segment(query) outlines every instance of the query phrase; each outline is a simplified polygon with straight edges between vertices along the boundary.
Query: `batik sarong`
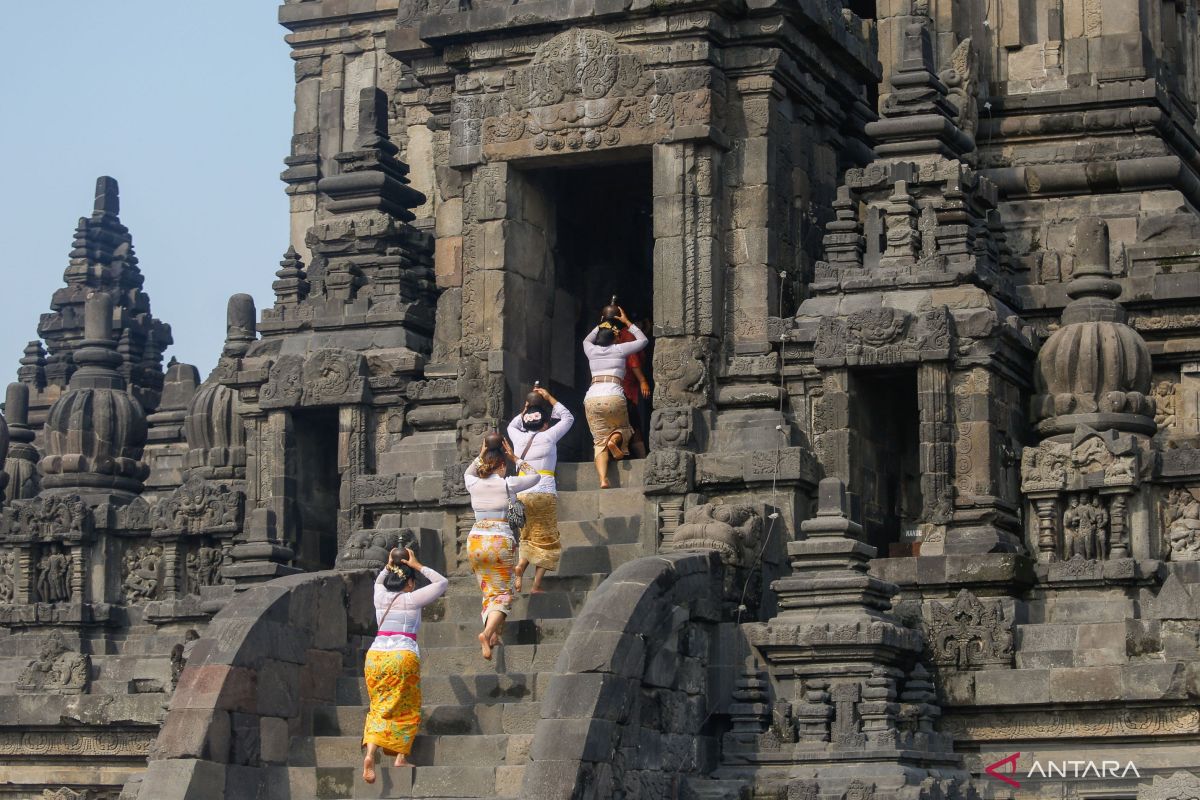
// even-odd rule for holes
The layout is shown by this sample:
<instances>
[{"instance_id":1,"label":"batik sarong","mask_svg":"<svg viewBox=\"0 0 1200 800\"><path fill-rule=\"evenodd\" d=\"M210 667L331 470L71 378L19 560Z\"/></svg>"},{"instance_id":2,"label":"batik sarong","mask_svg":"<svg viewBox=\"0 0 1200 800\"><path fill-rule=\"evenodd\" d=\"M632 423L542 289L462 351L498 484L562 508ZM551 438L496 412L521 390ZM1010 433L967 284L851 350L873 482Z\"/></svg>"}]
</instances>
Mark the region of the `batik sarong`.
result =
<instances>
[{"instance_id":1,"label":"batik sarong","mask_svg":"<svg viewBox=\"0 0 1200 800\"><path fill-rule=\"evenodd\" d=\"M526 512L526 526L522 529L519 550L520 557L539 567L552 571L558 569L561 553L560 535L557 525L557 498L555 494L547 492L524 492L518 496L524 504Z\"/></svg>"},{"instance_id":2,"label":"batik sarong","mask_svg":"<svg viewBox=\"0 0 1200 800\"><path fill-rule=\"evenodd\" d=\"M370 704L364 728L363 744L375 744L389 754L409 755L421 719L420 658L410 650L383 651L367 650L364 671Z\"/></svg>"},{"instance_id":3,"label":"batik sarong","mask_svg":"<svg viewBox=\"0 0 1200 800\"><path fill-rule=\"evenodd\" d=\"M605 449L605 445L613 432L620 432L622 436L620 448L627 457L629 453L629 444L633 435L633 430L630 424L626 401L623 394L605 396L586 398L584 402L585 415L593 437L594 449L594 456L600 455Z\"/></svg>"},{"instance_id":4,"label":"batik sarong","mask_svg":"<svg viewBox=\"0 0 1200 800\"><path fill-rule=\"evenodd\" d=\"M516 542L509 526L505 522L486 521L473 527L468 537L467 548L468 561L478 582L482 596L482 617L485 623L489 614L495 610L507 616L511 611L516 555Z\"/></svg>"}]
</instances>

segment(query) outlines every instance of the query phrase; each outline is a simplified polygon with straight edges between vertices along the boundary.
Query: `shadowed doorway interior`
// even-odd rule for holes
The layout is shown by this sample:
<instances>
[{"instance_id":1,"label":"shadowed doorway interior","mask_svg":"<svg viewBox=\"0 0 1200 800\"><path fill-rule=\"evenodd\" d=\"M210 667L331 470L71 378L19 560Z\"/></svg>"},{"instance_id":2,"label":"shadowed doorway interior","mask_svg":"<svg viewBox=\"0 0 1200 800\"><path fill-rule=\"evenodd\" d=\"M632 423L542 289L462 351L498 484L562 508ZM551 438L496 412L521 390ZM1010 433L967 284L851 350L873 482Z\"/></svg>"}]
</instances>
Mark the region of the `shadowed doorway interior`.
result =
<instances>
[{"instance_id":1,"label":"shadowed doorway interior","mask_svg":"<svg viewBox=\"0 0 1200 800\"><path fill-rule=\"evenodd\" d=\"M644 161L583 167L560 167L544 171L539 182L551 200L554 224L555 317L549 374L553 391L577 416L576 430L560 445L560 459L586 461L592 458L590 434L583 416L583 398L591 377L580 343L599 320L599 310L615 295L632 320L650 334L653 293L653 230L650 162ZM651 349L644 351L648 371Z\"/></svg>"}]
</instances>

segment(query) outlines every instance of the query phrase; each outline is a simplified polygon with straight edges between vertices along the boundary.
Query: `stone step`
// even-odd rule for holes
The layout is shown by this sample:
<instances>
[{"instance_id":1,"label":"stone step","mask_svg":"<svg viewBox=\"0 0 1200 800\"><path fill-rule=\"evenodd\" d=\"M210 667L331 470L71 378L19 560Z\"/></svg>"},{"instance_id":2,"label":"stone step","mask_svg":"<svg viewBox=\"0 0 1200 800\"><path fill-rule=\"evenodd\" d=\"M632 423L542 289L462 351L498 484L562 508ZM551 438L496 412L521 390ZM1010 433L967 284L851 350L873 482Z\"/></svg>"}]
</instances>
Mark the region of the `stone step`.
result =
<instances>
[{"instance_id":1,"label":"stone step","mask_svg":"<svg viewBox=\"0 0 1200 800\"><path fill-rule=\"evenodd\" d=\"M431 735L532 734L541 715L539 701L534 701L468 705L449 704L445 705L422 706L422 732ZM365 709L362 716L365 721Z\"/></svg>"},{"instance_id":2,"label":"stone step","mask_svg":"<svg viewBox=\"0 0 1200 800\"><path fill-rule=\"evenodd\" d=\"M361 760L353 774L352 794L347 794L346 798L478 798L496 796L497 768L493 766L423 766L398 768L391 766L376 766L377 778L375 784L366 784L361 778Z\"/></svg>"},{"instance_id":3,"label":"stone step","mask_svg":"<svg viewBox=\"0 0 1200 800\"><path fill-rule=\"evenodd\" d=\"M574 575L562 575L557 572L548 572L543 578L542 587L543 592L565 592L570 593L587 592L596 588L608 577L606 573L589 573ZM447 593L478 592L477 579L472 575L449 576L450 586ZM518 595L530 595L535 571L532 567L526 570L524 583ZM558 618L548 618L544 621L553 622ZM422 631L425 626L429 622L423 622Z\"/></svg>"},{"instance_id":4,"label":"stone step","mask_svg":"<svg viewBox=\"0 0 1200 800\"><path fill-rule=\"evenodd\" d=\"M551 676L551 672L536 672L482 673L463 675L438 675L425 672L421 678L422 703L432 705L443 704L460 705L510 703L536 699L542 696ZM369 701L364 678L355 676L341 676L337 679L335 696L338 705L360 705L365 707Z\"/></svg>"},{"instance_id":5,"label":"stone step","mask_svg":"<svg viewBox=\"0 0 1200 800\"><path fill-rule=\"evenodd\" d=\"M556 467L556 481L559 491L595 490L599 488L599 480L592 461L585 462L559 462ZM608 477L613 488L632 487L640 487L643 483L645 459L625 459L618 462L609 462Z\"/></svg>"},{"instance_id":6,"label":"stone step","mask_svg":"<svg viewBox=\"0 0 1200 800\"><path fill-rule=\"evenodd\" d=\"M573 617L586 601L587 591L546 591L538 594L523 594L514 598L508 624L518 620L535 620L543 618L553 618L560 619ZM440 608L432 613L441 621L456 621L481 620L482 604L477 585L468 590L449 592L437 604ZM564 552L564 562L567 556Z\"/></svg>"},{"instance_id":7,"label":"stone step","mask_svg":"<svg viewBox=\"0 0 1200 800\"><path fill-rule=\"evenodd\" d=\"M439 736L512 735L532 735L540 714L540 702L534 701L483 705L426 705L422 707L422 719L419 735ZM323 705L315 707L313 713L313 734L317 736L361 736L365 722L367 706L357 705Z\"/></svg>"},{"instance_id":8,"label":"stone step","mask_svg":"<svg viewBox=\"0 0 1200 800\"><path fill-rule=\"evenodd\" d=\"M641 524L641 517L633 515L615 516L593 516L586 519L576 520L559 520L558 526L562 547L636 543L640 540Z\"/></svg>"},{"instance_id":9,"label":"stone step","mask_svg":"<svg viewBox=\"0 0 1200 800\"><path fill-rule=\"evenodd\" d=\"M505 763L509 749L508 734L454 736L419 734L414 741L409 760L418 766L498 766ZM362 759L361 728L353 735L304 737L293 737L290 763L296 765L333 765L354 762L354 758Z\"/></svg>"},{"instance_id":10,"label":"stone step","mask_svg":"<svg viewBox=\"0 0 1200 800\"><path fill-rule=\"evenodd\" d=\"M350 765L311 767L268 767L263 769L262 800L355 800L359 798L399 798L420 797L426 800L463 800L467 798L491 798L497 796L494 788L484 793L473 794L435 792L444 781L464 778L479 786L478 776L453 772L457 767L394 768L386 761L376 765L376 783L367 785L361 778L361 755ZM498 786L501 780L498 773L514 768L492 768L494 785ZM417 776L424 769L425 774Z\"/></svg>"},{"instance_id":11,"label":"stone step","mask_svg":"<svg viewBox=\"0 0 1200 800\"><path fill-rule=\"evenodd\" d=\"M559 576L602 574L606 576L622 564L643 556L641 544L622 544L609 546L601 545L586 547L574 547L564 550L558 571Z\"/></svg>"},{"instance_id":12,"label":"stone step","mask_svg":"<svg viewBox=\"0 0 1200 800\"><path fill-rule=\"evenodd\" d=\"M539 672L553 669L563 642L525 645L509 643L506 630L505 645L497 649L492 660L488 661L482 658L477 640L474 646L442 647L427 648L422 651L422 674L427 675L464 675L484 673L525 672Z\"/></svg>"},{"instance_id":13,"label":"stone step","mask_svg":"<svg viewBox=\"0 0 1200 800\"><path fill-rule=\"evenodd\" d=\"M419 633L419 645L423 654L427 654L430 648L467 646L478 647L477 636L481 629L481 621L477 615L468 621L423 622ZM545 619L514 619L507 622L503 638L507 645L531 645L565 641L573 621L569 618L549 618ZM457 580L469 582L471 588L477 591L473 577L461 578L451 577L451 586ZM592 576L557 579L567 581L592 581ZM544 585L548 588L557 587L557 583L551 584L552 575L544 578ZM580 591L595 587L580 585Z\"/></svg>"},{"instance_id":14,"label":"stone step","mask_svg":"<svg viewBox=\"0 0 1200 800\"><path fill-rule=\"evenodd\" d=\"M569 491L559 493L557 507L559 521L595 521L610 518L624 518L639 517L645 511L645 499L641 488L631 489L612 488L607 490Z\"/></svg>"}]
</instances>

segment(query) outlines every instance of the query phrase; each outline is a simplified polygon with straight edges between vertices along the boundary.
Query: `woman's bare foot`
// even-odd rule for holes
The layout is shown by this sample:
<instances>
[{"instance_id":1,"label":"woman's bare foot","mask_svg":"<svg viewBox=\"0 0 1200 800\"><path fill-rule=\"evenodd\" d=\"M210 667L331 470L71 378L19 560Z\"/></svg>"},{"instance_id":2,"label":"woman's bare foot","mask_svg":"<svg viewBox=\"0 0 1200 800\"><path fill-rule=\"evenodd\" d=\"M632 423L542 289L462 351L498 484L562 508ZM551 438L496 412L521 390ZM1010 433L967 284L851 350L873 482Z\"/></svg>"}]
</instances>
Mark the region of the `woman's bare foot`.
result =
<instances>
[{"instance_id":1,"label":"woman's bare foot","mask_svg":"<svg viewBox=\"0 0 1200 800\"><path fill-rule=\"evenodd\" d=\"M519 573L517 573L514 578L513 584L514 592L519 592L522 590L523 580L523 576Z\"/></svg>"},{"instance_id":2,"label":"woman's bare foot","mask_svg":"<svg viewBox=\"0 0 1200 800\"><path fill-rule=\"evenodd\" d=\"M611 488L611 485L607 478L603 478L600 483L600 489L606 489Z\"/></svg>"},{"instance_id":3,"label":"woman's bare foot","mask_svg":"<svg viewBox=\"0 0 1200 800\"><path fill-rule=\"evenodd\" d=\"M622 460L626 455L622 448L623 436L620 432L614 432L609 437L605 444L609 454L614 460Z\"/></svg>"},{"instance_id":4,"label":"woman's bare foot","mask_svg":"<svg viewBox=\"0 0 1200 800\"><path fill-rule=\"evenodd\" d=\"M410 765L403 754L398 754L394 762L394 767L405 767Z\"/></svg>"},{"instance_id":5,"label":"woman's bare foot","mask_svg":"<svg viewBox=\"0 0 1200 800\"><path fill-rule=\"evenodd\" d=\"M493 647L489 637L481 632L477 637L481 645L481 652L483 659L491 661L493 654Z\"/></svg>"},{"instance_id":6,"label":"woman's bare foot","mask_svg":"<svg viewBox=\"0 0 1200 800\"><path fill-rule=\"evenodd\" d=\"M376 777L373 754L365 757L363 767L363 778L366 783L372 784L376 781Z\"/></svg>"}]
</instances>

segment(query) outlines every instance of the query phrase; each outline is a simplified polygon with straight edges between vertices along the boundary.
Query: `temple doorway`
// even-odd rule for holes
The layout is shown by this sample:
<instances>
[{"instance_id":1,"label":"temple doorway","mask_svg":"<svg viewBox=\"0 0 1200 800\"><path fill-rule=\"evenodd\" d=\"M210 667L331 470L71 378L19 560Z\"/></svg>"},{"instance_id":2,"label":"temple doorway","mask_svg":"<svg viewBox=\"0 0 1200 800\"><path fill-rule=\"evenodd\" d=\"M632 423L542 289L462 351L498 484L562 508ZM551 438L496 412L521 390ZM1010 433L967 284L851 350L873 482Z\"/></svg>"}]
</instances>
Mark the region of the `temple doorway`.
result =
<instances>
[{"instance_id":1,"label":"temple doorway","mask_svg":"<svg viewBox=\"0 0 1200 800\"><path fill-rule=\"evenodd\" d=\"M539 171L532 177L548 202L548 221L554 230L546 239L551 248L555 295L548 330L551 340L544 373L550 380L551 391L576 415L575 429L560 445L561 461L589 461L592 457L591 441L583 411L583 397L590 383L590 372L580 342L599 320L599 310L614 296L634 322L652 336L654 240L650 164L649 159L639 162L551 168ZM649 399L640 403L643 433L649 421ZM652 345L643 354L647 376L653 380L649 369Z\"/></svg>"},{"instance_id":2,"label":"temple doorway","mask_svg":"<svg viewBox=\"0 0 1200 800\"><path fill-rule=\"evenodd\" d=\"M293 431L297 463L296 512L298 517L295 565L306 571L332 570L337 556L339 499L341 478L338 466L339 421L337 408L322 408L293 413Z\"/></svg>"},{"instance_id":3,"label":"temple doorway","mask_svg":"<svg viewBox=\"0 0 1200 800\"><path fill-rule=\"evenodd\" d=\"M851 373L851 430L857 433L855 445L851 451L852 489L859 497L862 523L867 543L877 548L879 557L902 555L916 539L917 526L922 511L919 414L916 372L912 369L890 370L871 369Z\"/></svg>"}]
</instances>

